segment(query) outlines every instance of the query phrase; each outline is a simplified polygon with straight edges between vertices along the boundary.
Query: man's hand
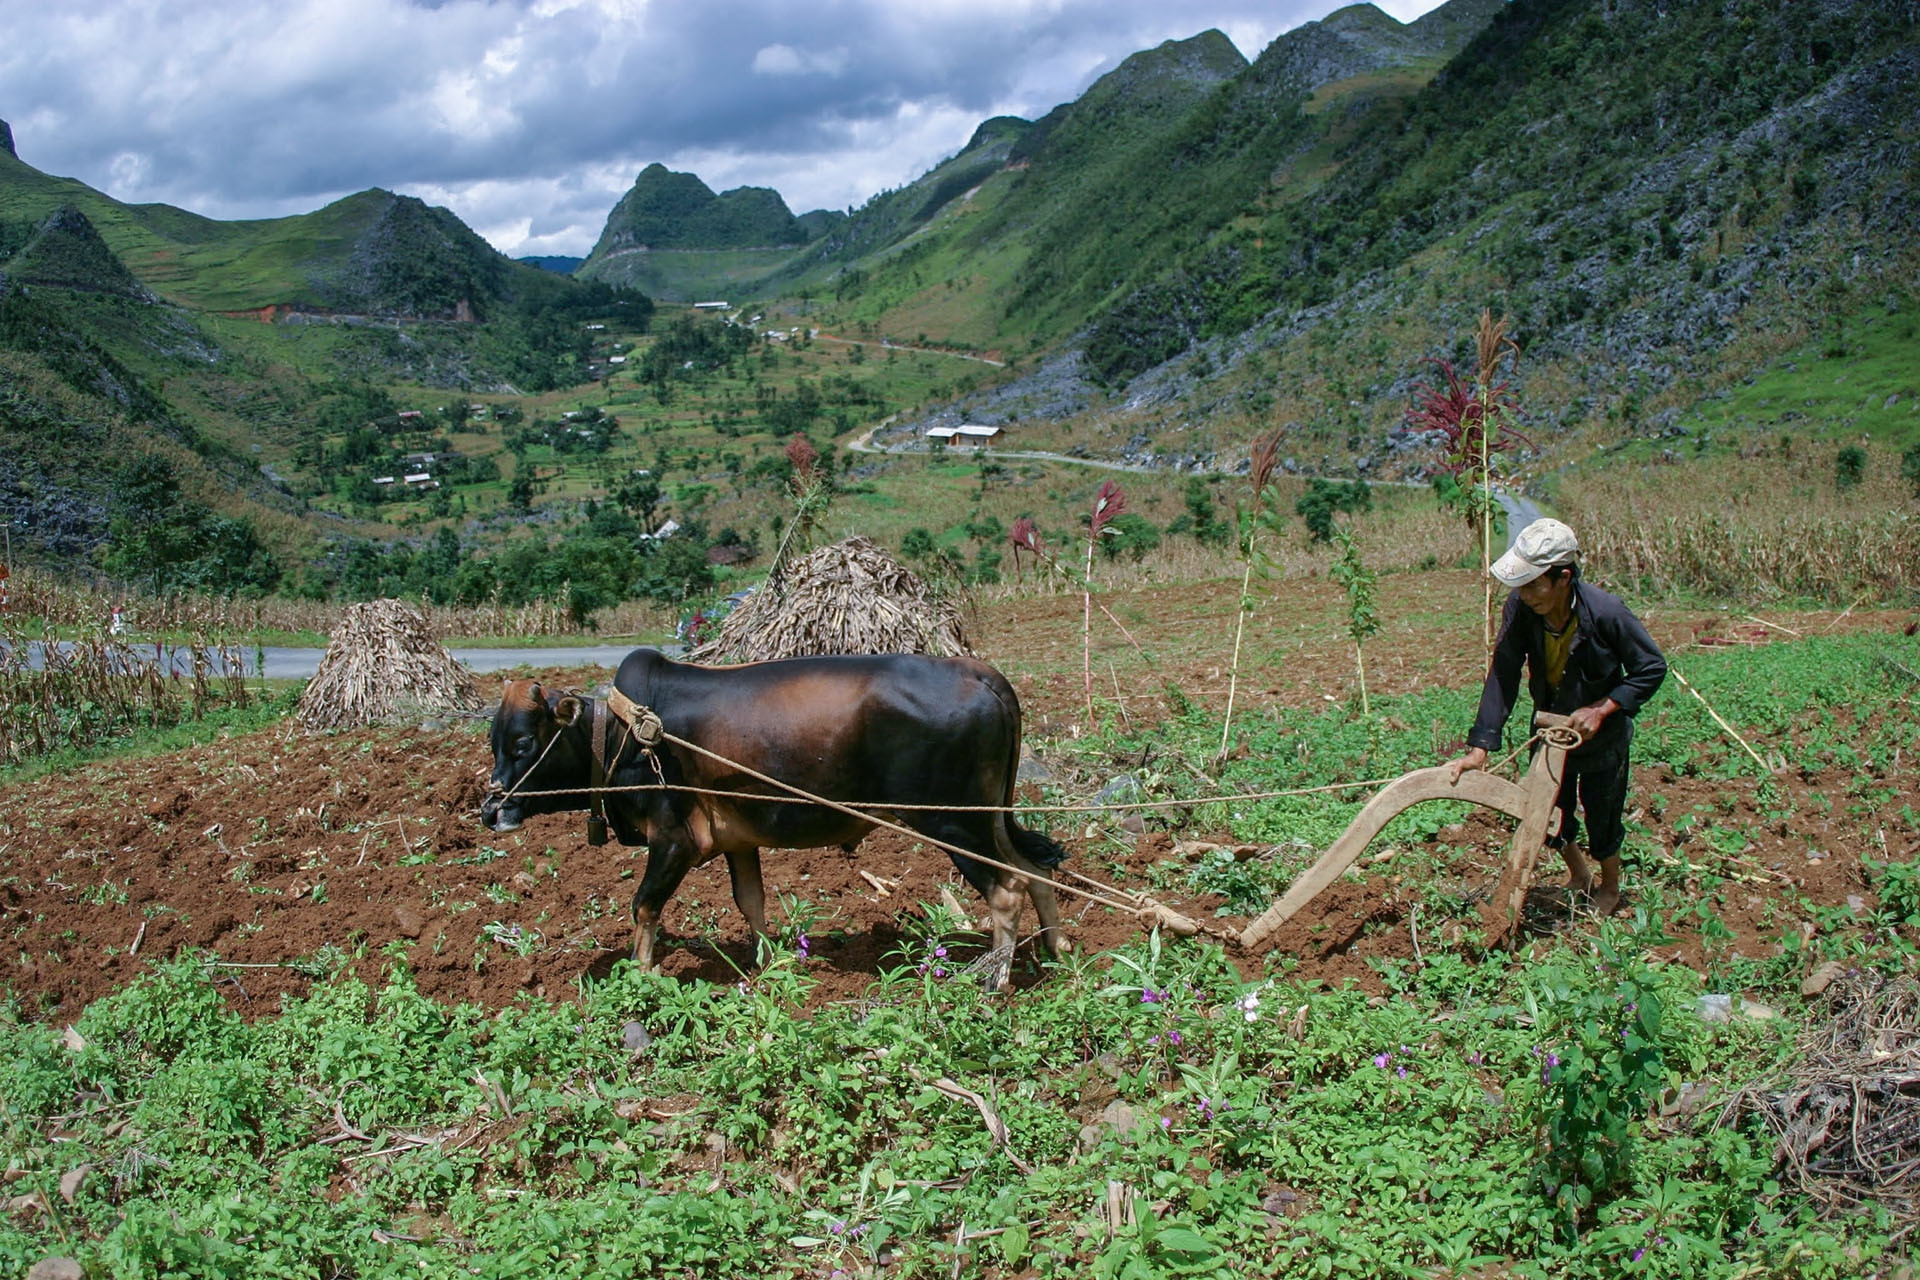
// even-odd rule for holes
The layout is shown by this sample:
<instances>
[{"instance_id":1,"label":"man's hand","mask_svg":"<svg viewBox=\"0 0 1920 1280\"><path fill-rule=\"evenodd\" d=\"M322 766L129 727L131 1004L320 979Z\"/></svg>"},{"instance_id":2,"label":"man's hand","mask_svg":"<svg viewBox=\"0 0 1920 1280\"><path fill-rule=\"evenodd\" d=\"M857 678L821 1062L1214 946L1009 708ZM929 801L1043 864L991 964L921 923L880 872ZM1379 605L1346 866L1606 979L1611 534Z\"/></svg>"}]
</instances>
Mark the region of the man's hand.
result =
<instances>
[{"instance_id":1,"label":"man's hand","mask_svg":"<svg viewBox=\"0 0 1920 1280\"><path fill-rule=\"evenodd\" d=\"M1607 696L1594 704L1574 710L1568 717L1569 725L1578 732L1583 740L1591 739L1599 730L1607 717L1619 709L1617 702Z\"/></svg>"},{"instance_id":2,"label":"man's hand","mask_svg":"<svg viewBox=\"0 0 1920 1280\"><path fill-rule=\"evenodd\" d=\"M1483 769L1489 757L1486 749L1474 747L1448 764L1451 784L1457 784L1460 777L1466 771Z\"/></svg>"}]
</instances>

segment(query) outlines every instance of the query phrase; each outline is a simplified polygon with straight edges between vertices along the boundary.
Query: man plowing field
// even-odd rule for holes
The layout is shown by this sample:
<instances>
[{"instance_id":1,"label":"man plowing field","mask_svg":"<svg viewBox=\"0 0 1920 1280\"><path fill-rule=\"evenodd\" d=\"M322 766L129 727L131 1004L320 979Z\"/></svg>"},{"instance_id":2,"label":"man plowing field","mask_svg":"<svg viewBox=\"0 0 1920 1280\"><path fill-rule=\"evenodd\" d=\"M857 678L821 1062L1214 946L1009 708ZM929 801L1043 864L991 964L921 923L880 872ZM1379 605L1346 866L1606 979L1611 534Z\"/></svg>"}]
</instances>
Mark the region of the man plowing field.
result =
<instances>
[{"instance_id":1,"label":"man plowing field","mask_svg":"<svg viewBox=\"0 0 1920 1280\"><path fill-rule=\"evenodd\" d=\"M1555 519L1540 519L1524 528L1510 550L1490 567L1492 575L1510 589L1467 753L1449 763L1455 781L1465 771L1483 768L1517 699L1521 666L1526 666L1534 707L1565 715L1584 742L1569 754L1557 799L1561 827L1547 842L1564 851L1573 890L1591 893L1595 910L1606 916L1619 907L1624 813L1634 716L1659 688L1667 672L1666 660L1641 621L1616 597L1579 579L1578 542L1572 529ZM1576 802L1586 821L1586 854L1579 849ZM1598 863L1598 882L1588 856Z\"/></svg>"}]
</instances>

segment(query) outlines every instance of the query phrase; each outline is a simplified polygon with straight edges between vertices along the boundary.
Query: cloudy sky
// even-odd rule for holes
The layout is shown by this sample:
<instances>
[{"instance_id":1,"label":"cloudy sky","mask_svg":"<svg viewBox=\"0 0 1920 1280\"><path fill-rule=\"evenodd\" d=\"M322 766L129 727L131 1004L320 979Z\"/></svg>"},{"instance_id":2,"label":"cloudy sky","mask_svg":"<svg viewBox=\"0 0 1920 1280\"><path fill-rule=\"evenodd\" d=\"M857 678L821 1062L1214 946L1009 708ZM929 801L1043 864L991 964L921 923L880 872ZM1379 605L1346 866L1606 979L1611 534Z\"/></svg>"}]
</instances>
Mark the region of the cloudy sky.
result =
<instances>
[{"instance_id":1,"label":"cloudy sky","mask_svg":"<svg viewBox=\"0 0 1920 1280\"><path fill-rule=\"evenodd\" d=\"M223 220L307 212L354 191L379 186L445 205L508 254L586 254L618 198L648 162L696 173L717 191L747 184L777 188L795 211L849 207L910 181L962 147L979 121L1002 113L1034 118L1078 93L1132 52L1217 26L1251 59L1278 34L1340 7L1337 0L524 0L0 0L0 117L11 124L20 158L44 172L77 178L125 202L165 202ZM1401 22L1413 20L1439 0L1375 0Z\"/></svg>"}]
</instances>

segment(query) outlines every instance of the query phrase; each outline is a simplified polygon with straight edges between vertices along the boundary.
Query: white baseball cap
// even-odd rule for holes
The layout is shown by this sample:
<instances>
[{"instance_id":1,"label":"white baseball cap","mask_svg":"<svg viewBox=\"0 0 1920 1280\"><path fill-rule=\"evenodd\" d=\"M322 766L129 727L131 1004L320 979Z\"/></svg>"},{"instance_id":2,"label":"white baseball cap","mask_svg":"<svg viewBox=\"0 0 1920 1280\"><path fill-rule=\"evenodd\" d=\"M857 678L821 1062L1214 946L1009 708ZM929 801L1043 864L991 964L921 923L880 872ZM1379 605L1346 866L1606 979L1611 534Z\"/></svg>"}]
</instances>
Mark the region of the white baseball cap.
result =
<instances>
[{"instance_id":1,"label":"white baseball cap","mask_svg":"<svg viewBox=\"0 0 1920 1280\"><path fill-rule=\"evenodd\" d=\"M1506 586L1516 588L1532 581L1549 569L1575 564L1580 553L1577 538L1570 526L1551 518L1539 518L1524 528L1506 553L1491 565L1490 573Z\"/></svg>"}]
</instances>

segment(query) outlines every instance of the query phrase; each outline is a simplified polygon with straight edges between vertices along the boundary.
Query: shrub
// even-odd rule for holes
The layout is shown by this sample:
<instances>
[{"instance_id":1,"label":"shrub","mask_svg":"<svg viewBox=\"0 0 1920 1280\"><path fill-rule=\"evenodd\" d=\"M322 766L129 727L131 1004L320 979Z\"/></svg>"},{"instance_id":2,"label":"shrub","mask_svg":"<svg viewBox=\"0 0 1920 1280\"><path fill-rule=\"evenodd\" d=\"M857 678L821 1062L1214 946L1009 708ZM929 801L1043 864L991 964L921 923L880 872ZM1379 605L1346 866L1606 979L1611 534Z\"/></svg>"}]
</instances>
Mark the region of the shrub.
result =
<instances>
[{"instance_id":1,"label":"shrub","mask_svg":"<svg viewBox=\"0 0 1920 1280\"><path fill-rule=\"evenodd\" d=\"M1835 461L1835 475L1837 487L1843 491L1857 487L1864 479L1867 461L1866 451L1858 446L1846 446L1838 451Z\"/></svg>"}]
</instances>

